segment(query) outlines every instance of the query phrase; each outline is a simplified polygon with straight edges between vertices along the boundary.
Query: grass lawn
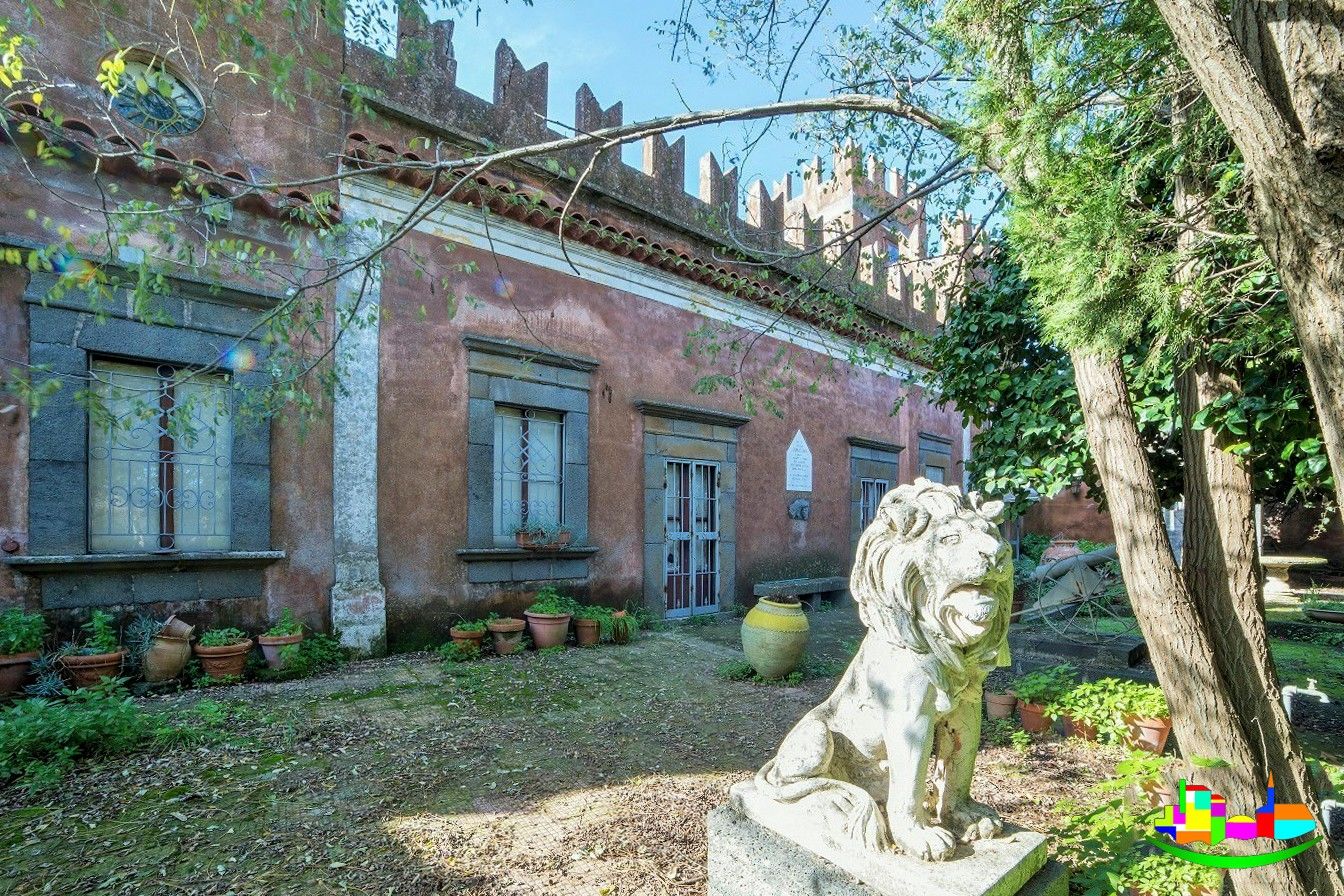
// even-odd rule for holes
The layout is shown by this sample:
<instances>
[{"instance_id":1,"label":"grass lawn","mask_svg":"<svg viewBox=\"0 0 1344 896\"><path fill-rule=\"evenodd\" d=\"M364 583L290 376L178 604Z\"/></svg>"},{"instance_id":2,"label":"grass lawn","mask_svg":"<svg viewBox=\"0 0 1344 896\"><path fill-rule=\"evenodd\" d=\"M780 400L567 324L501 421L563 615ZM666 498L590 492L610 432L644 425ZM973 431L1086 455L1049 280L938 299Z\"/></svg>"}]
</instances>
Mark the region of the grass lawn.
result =
<instances>
[{"instance_id":1,"label":"grass lawn","mask_svg":"<svg viewBox=\"0 0 1344 896\"><path fill-rule=\"evenodd\" d=\"M172 713L203 697L220 702L227 713L224 742L85 763L57 789L32 797L13 787L0 789L0 894L384 894L704 894L705 812L724 801L728 786L752 775L798 718L828 692L834 680L819 677L794 688L721 681L713 671L737 652L725 642L737 619L648 634L630 646L506 658L446 668L426 653L371 661L307 681L225 688L145 702L154 711ZM983 749L976 793L1017 824L1042 830L1054 822L1056 801L1084 796L1089 785L1109 775L1115 751L1053 738L1020 752L1004 747ZM814 616L818 666L833 665L859 627L851 609Z\"/></svg>"}]
</instances>

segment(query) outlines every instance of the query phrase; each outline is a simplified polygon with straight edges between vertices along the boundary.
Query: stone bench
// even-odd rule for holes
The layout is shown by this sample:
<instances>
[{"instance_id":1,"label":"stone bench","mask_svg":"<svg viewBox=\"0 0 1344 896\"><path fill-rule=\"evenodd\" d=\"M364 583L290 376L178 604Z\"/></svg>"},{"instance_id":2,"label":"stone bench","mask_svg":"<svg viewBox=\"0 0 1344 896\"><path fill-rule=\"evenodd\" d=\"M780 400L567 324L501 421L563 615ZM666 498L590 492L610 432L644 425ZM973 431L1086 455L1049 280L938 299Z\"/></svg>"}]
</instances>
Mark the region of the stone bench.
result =
<instances>
[{"instance_id":1,"label":"stone bench","mask_svg":"<svg viewBox=\"0 0 1344 896\"><path fill-rule=\"evenodd\" d=\"M841 600L848 591L849 582L847 578L842 576L816 578L802 578L762 582L756 584L753 588L753 594L758 598L796 598L811 608L818 599L828 598L834 602Z\"/></svg>"}]
</instances>

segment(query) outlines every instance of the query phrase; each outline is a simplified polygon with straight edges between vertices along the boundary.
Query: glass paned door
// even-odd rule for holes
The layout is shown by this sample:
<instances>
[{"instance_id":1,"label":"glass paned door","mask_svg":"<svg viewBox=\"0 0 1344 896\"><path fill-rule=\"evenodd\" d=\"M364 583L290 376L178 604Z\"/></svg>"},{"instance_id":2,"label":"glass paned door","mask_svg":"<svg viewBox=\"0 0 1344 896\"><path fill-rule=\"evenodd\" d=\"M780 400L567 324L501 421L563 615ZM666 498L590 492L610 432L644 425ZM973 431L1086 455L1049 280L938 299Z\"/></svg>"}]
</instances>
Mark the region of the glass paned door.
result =
<instances>
[{"instance_id":1,"label":"glass paned door","mask_svg":"<svg viewBox=\"0 0 1344 896\"><path fill-rule=\"evenodd\" d=\"M668 461L665 470L665 579L666 615L673 618L717 611L719 587L719 470L717 464L688 461Z\"/></svg>"}]
</instances>

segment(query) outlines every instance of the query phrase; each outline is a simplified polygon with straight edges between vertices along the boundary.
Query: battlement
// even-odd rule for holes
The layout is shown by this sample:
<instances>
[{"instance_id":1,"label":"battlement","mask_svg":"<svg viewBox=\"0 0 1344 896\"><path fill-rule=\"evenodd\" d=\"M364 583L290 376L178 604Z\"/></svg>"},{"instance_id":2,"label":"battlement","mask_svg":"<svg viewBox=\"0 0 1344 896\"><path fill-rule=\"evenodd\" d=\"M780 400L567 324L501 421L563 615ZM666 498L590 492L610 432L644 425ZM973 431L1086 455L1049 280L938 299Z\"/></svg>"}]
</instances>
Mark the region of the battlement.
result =
<instances>
[{"instance_id":1,"label":"battlement","mask_svg":"<svg viewBox=\"0 0 1344 896\"><path fill-rule=\"evenodd\" d=\"M805 167L800 178L788 172L769 189L760 179L745 187L743 208L739 208L740 176L736 168L725 169L712 151L697 160L698 188L694 196L686 191L686 139L656 134L642 139L642 165L637 169L625 163L616 149L603 153L584 185L666 223L721 243L728 232L743 246L770 253L813 249L873 288L872 310L901 323L921 327L942 320L947 300L928 301L934 274L952 259L929 256L924 199L907 199L905 180L874 156L863 157L852 144L837 148L828 175L819 156ZM549 72L546 62L527 68L503 39L495 52L492 100L487 101L457 86L452 20L421 24L402 15L399 31L399 54L415 47L415 65L399 69L375 51L353 43L349 56L354 75L380 87L384 97L370 105L422 124L440 135L453 134L479 146L513 147L569 136L552 129L548 106ZM604 107L586 83L575 92L573 132L589 132L624 124L621 102ZM577 172L587 169L592 150L576 150L564 160ZM970 234L953 220L939 221L940 231ZM943 244L964 251L967 240Z\"/></svg>"}]
</instances>

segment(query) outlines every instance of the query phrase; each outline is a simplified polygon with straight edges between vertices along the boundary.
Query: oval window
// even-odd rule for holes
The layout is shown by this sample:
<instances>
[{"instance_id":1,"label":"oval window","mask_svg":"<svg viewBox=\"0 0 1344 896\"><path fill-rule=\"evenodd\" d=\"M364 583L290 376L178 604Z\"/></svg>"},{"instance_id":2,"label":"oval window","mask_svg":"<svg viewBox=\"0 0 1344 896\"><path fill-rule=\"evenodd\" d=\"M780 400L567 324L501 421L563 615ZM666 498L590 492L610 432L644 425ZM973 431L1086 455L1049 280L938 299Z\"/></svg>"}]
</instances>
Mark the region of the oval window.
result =
<instances>
[{"instance_id":1,"label":"oval window","mask_svg":"<svg viewBox=\"0 0 1344 896\"><path fill-rule=\"evenodd\" d=\"M190 85L156 59L127 59L119 81L119 89L112 101L112 107L126 120L146 130L163 135L182 135L194 131L202 124L204 117L204 106L200 97Z\"/></svg>"}]
</instances>

